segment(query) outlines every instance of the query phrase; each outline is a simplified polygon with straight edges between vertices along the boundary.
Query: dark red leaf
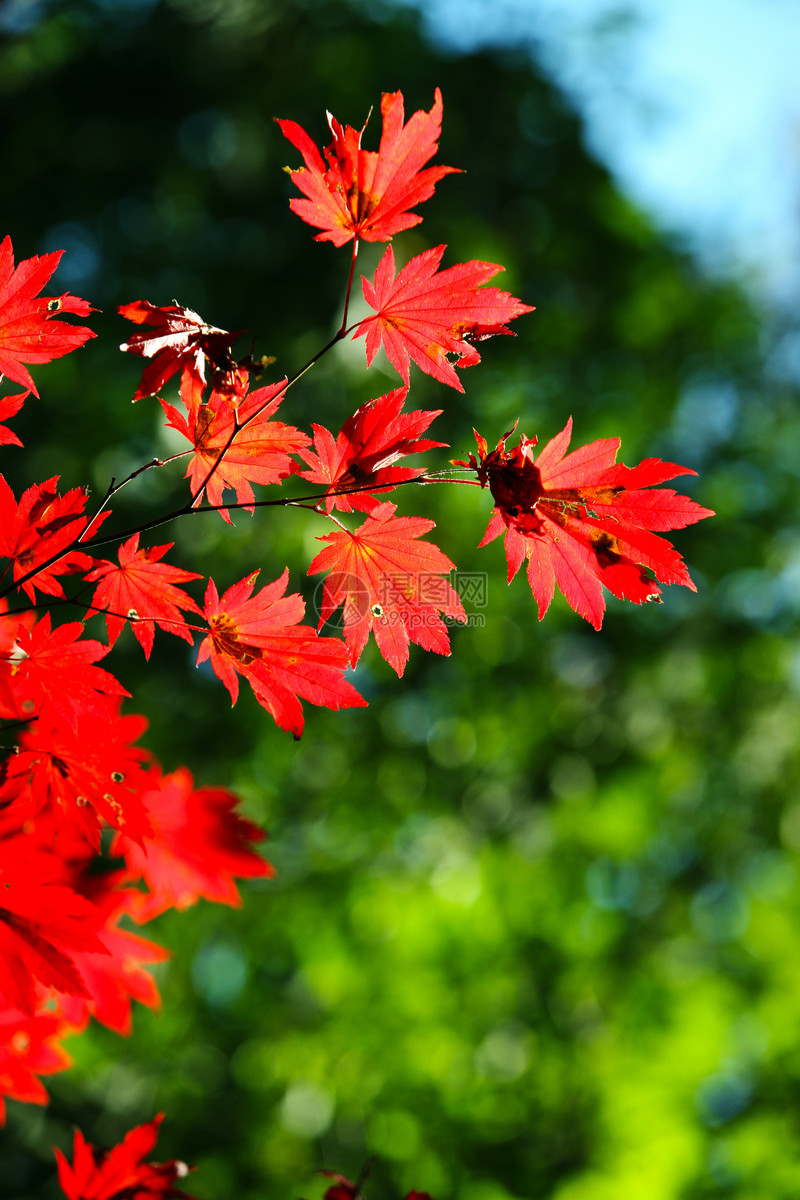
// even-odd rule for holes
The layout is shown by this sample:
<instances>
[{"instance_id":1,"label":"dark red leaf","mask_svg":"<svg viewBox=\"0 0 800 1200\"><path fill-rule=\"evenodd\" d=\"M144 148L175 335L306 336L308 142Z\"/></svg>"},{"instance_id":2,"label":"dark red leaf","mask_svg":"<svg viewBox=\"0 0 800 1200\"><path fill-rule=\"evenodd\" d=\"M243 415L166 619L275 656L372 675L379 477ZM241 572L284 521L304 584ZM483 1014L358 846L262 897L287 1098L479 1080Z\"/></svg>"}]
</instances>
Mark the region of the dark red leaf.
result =
<instances>
[{"instance_id":1,"label":"dark red leaf","mask_svg":"<svg viewBox=\"0 0 800 1200\"><path fill-rule=\"evenodd\" d=\"M240 332L230 333L208 324L195 311L176 305L160 307L144 301L135 301L118 307L119 314L137 324L144 324L154 327L151 331L132 334L128 340L120 345L120 350L153 360L145 369L133 401L157 393L174 374L181 370L202 389L208 381L206 368L209 363L213 377L219 376L232 386L237 366L230 351Z\"/></svg>"},{"instance_id":2,"label":"dark red leaf","mask_svg":"<svg viewBox=\"0 0 800 1200\"><path fill-rule=\"evenodd\" d=\"M542 619L558 586L572 608L599 629L605 609L603 586L618 597L641 603L660 599L659 583L678 584L695 589L684 563L670 542L650 531L685 527L714 513L671 489L644 490L680 474L695 474L690 469L650 458L633 469L615 463L620 439L607 439L591 443L567 455L571 432L571 418L563 431L550 441L536 458L533 449L537 440L524 437L513 451L505 451L506 434L491 453L484 438L477 434L480 459L470 455L470 464L476 469L481 485L490 487L496 506L481 546L505 532L509 583L526 558L528 578Z\"/></svg>"}]
</instances>

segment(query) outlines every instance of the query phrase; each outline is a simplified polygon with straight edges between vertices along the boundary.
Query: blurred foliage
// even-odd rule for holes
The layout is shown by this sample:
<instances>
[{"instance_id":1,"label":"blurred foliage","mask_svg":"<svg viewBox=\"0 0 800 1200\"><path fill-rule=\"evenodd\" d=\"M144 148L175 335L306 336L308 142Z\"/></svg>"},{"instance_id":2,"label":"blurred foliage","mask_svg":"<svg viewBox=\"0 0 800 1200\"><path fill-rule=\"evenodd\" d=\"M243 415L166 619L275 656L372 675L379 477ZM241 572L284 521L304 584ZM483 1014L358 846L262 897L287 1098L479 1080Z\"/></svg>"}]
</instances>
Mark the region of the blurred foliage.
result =
<instances>
[{"instance_id":1,"label":"blurred foliage","mask_svg":"<svg viewBox=\"0 0 800 1200\"><path fill-rule=\"evenodd\" d=\"M74 1042L75 1068L52 1079L49 1109L11 1104L0 1168L4 1198L43 1200L56 1196L50 1145L68 1146L72 1124L100 1145L165 1109L160 1152L199 1164L191 1189L205 1200L322 1195L318 1166L357 1174L368 1155L378 1156L367 1194L388 1200L415 1185L441 1200L794 1199L800 1190L800 933L798 746L800 742L800 532L797 521L800 420L792 388L764 370L761 322L735 287L706 281L632 209L582 147L580 123L528 59L511 51L454 57L424 42L414 19L381 0L78 0L5 6L0 61L4 220L19 257L66 247L57 281L101 307L95 343L37 373L42 399L26 405L20 431L28 449L4 452L15 487L59 473L67 486L87 481L97 490L167 446L154 400L129 405L140 366L115 350L127 333L114 308L134 298L187 304L221 327L247 329L281 372L295 370L334 329L349 262L290 214L284 165L298 160L270 118L292 117L323 141L325 108L357 127L383 91L403 89L408 112L430 105L438 84L446 105L439 161L467 169L441 182L419 228L395 239L399 254L447 241L447 264L475 257L506 264L501 284L538 308L515 337L489 342L461 397L414 373L413 407L445 407L438 434L462 458L477 426L491 442L514 423L546 440L574 415L576 443L620 434L625 462L656 454L698 469L691 492L720 516L675 537L699 587L641 611L614 602L599 636L558 601L541 625L524 579L507 588L501 543L477 552L490 504L476 488L403 489L400 508L436 517L440 544L464 571L489 571L488 597L445 661L415 650L402 682L371 652L356 672L371 707L341 714L309 710L304 741L293 744L246 694L232 713L218 681L194 669L187 648L162 637L146 670L132 638L120 642L115 668L151 721L147 744L170 769L185 760L200 781L232 786L268 830L277 879L248 886L241 912L207 906L161 918L151 930L174 954L160 974L164 1012L139 1011L128 1042L97 1028ZM324 523L307 512L265 511L229 529L207 516L164 531L179 561L228 585L259 565L267 582L289 564L294 588L315 595L304 571ZM283 405L284 419L338 427L360 402L395 385L391 371L365 374L360 344L326 358ZM178 473L149 473L119 496L120 527L184 494ZM365 138L373 146L380 128L374 113Z\"/></svg>"}]
</instances>

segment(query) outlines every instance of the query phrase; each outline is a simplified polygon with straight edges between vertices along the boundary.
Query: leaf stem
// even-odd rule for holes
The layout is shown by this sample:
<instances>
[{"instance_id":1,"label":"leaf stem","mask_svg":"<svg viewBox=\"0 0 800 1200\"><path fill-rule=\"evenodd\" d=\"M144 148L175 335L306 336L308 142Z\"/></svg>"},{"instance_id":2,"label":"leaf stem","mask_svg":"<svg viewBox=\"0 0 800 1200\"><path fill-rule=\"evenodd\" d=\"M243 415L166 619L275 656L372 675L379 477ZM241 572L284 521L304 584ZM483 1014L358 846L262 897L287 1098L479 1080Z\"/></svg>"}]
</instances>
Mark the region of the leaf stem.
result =
<instances>
[{"instance_id":1,"label":"leaf stem","mask_svg":"<svg viewBox=\"0 0 800 1200\"><path fill-rule=\"evenodd\" d=\"M82 540L88 530L96 521L96 514L79 537L68 546L22 575L5 588L0 589L0 600L20 588L28 581L70 553L79 545L84 550L93 550L99 547L119 543L136 534L143 534L185 516L227 510L245 510L251 513L255 508L285 507L315 505L333 496L376 491L375 481L368 483L295 497L284 497L246 502L232 502L216 505L196 505L193 499L161 516L115 533L98 535ZM410 484L449 483L481 486L477 480L458 479L436 474L427 474L423 476L394 482L392 489ZM4 570L8 571L12 564L11 559ZM384 485L379 491L388 490L388 485Z\"/></svg>"},{"instance_id":2,"label":"leaf stem","mask_svg":"<svg viewBox=\"0 0 800 1200\"><path fill-rule=\"evenodd\" d=\"M347 319L355 268L359 247L359 240L357 235L354 235L350 269L348 280L341 324L339 332L340 336L344 337L347 331Z\"/></svg>"},{"instance_id":3,"label":"leaf stem","mask_svg":"<svg viewBox=\"0 0 800 1200\"><path fill-rule=\"evenodd\" d=\"M200 485L193 492L189 506L194 508L203 492L223 461L239 432L258 416L271 403L279 396L283 395L319 360L351 331L347 326L347 317L359 245L358 237L354 237L350 266L341 325L332 338L297 371L288 379L282 391L273 396L241 422L234 415L234 426L228 439Z\"/></svg>"},{"instance_id":4,"label":"leaf stem","mask_svg":"<svg viewBox=\"0 0 800 1200\"><path fill-rule=\"evenodd\" d=\"M190 450L185 450L163 459L154 458L133 471L118 484L113 476L109 483L106 494L98 509L77 540L79 544L95 523L112 498L127 485L140 475L151 468L164 466L190 453Z\"/></svg>"}]
</instances>

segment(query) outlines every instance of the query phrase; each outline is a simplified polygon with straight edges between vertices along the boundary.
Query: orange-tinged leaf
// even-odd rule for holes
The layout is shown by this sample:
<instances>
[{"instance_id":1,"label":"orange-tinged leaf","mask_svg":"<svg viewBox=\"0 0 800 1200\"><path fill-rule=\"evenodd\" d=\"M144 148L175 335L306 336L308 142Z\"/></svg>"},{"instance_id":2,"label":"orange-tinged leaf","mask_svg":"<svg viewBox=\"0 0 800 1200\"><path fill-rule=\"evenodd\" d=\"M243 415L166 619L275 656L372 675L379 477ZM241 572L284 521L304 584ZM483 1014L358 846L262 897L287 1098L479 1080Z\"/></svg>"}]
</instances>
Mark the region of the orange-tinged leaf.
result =
<instances>
[{"instance_id":1,"label":"orange-tinged leaf","mask_svg":"<svg viewBox=\"0 0 800 1200\"><path fill-rule=\"evenodd\" d=\"M474 366L480 359L473 342L499 334L510 334L506 322L534 310L506 292L481 286L504 268L496 264L473 261L437 271L445 248L442 244L414 257L397 274L392 246L388 246L371 282L362 276L363 296L376 314L359 322L353 337L366 337L366 354L368 366L382 344L392 364L408 385L409 360L413 360L421 369L441 382L464 391L453 366ZM457 355L454 365L447 355Z\"/></svg>"},{"instance_id":2,"label":"orange-tinged leaf","mask_svg":"<svg viewBox=\"0 0 800 1200\"><path fill-rule=\"evenodd\" d=\"M213 391L206 405L200 404L195 390L182 389L187 415L162 400L162 405L171 425L192 442L193 452L186 473L198 501L204 492L209 505L222 505L225 488L235 491L237 503L246 506L255 499L251 484L269 485L278 483L298 470L298 463L289 456L309 444L309 437L294 427L272 419L285 395L286 379L243 395L235 405L227 393ZM221 509L224 520L231 521L227 510ZM224 450L224 456L218 466L211 472Z\"/></svg>"},{"instance_id":3,"label":"orange-tinged leaf","mask_svg":"<svg viewBox=\"0 0 800 1200\"><path fill-rule=\"evenodd\" d=\"M343 604L344 633L353 666L357 662L372 631L381 655L402 676L408 658L410 641L445 656L450 654L449 635L440 615L462 622L467 620L460 599L446 577L455 566L437 546L419 539L436 526L433 521L417 517L395 517L395 506L387 502L374 509L355 533L344 529L318 538L327 544L310 565L309 574L328 572L323 589L320 626Z\"/></svg>"},{"instance_id":4,"label":"orange-tinged leaf","mask_svg":"<svg viewBox=\"0 0 800 1200\"><path fill-rule=\"evenodd\" d=\"M422 218L408 210L432 196L437 181L458 169L445 166L424 168L437 149L441 130L442 96L437 87L431 112L416 111L405 125L403 93L383 93L381 104L383 127L378 153L362 150L361 139L367 124L359 131L342 125L327 113L333 139L322 157L312 139L297 123L287 120L276 121L286 137L302 154L306 167L290 171L291 179L306 198L290 200L290 208L307 223L322 230L315 240L328 240L340 247L355 237L368 241L389 241L393 234L417 225Z\"/></svg>"}]
</instances>

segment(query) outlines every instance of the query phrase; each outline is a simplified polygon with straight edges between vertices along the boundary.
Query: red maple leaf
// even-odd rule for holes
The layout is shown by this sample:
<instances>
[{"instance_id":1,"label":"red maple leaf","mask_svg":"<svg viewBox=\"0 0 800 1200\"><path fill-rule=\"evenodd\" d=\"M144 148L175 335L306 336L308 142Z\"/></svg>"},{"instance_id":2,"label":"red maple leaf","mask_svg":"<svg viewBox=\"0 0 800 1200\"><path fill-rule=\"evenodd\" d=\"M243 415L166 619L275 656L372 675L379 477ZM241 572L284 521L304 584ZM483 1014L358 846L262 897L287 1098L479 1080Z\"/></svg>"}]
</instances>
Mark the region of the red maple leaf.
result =
<instances>
[{"instance_id":1,"label":"red maple leaf","mask_svg":"<svg viewBox=\"0 0 800 1200\"><path fill-rule=\"evenodd\" d=\"M158 1114L153 1120L128 1132L122 1143L107 1151L97 1150L85 1140L80 1130L75 1131L72 1163L56 1148L54 1152L57 1160L59 1184L68 1200L193 1200L187 1194L174 1186L176 1181L185 1177L192 1168L175 1159L161 1164L142 1161L154 1150L163 1114Z\"/></svg>"},{"instance_id":2,"label":"red maple leaf","mask_svg":"<svg viewBox=\"0 0 800 1200\"><path fill-rule=\"evenodd\" d=\"M0 977L0 995L8 1005L33 1016L36 1008L36 984L89 999L89 994L74 959L75 951L103 952L104 948L96 936L97 914L92 904L69 885L65 866L57 855L31 846L29 838L23 833L0 842L0 957L4 965Z\"/></svg>"},{"instance_id":3,"label":"red maple leaf","mask_svg":"<svg viewBox=\"0 0 800 1200\"><path fill-rule=\"evenodd\" d=\"M41 1104L47 1103L47 1092L37 1076L55 1073L70 1066L72 1060L56 1040L71 1031L61 1017L50 1013L40 1013L30 1016L16 1009L6 1008L0 1014L0 1125L5 1122L4 1095L19 1101Z\"/></svg>"},{"instance_id":4,"label":"red maple leaf","mask_svg":"<svg viewBox=\"0 0 800 1200\"><path fill-rule=\"evenodd\" d=\"M374 510L355 533L343 529L317 539L329 543L311 562L308 574L329 572L324 584L320 616L320 626L343 604L343 625L352 667L357 663L372 630L381 655L402 676L408 658L410 641L445 656L450 654L449 635L439 613L461 622L467 620L460 599L445 576L455 567L437 546L418 540L436 526L434 521L416 517L394 517L396 507L387 501Z\"/></svg>"},{"instance_id":5,"label":"red maple leaf","mask_svg":"<svg viewBox=\"0 0 800 1200\"><path fill-rule=\"evenodd\" d=\"M680 474L696 474L691 469L649 458L633 469L614 462L621 442L615 438L593 442L567 455L572 425L572 421L534 457L535 440L524 437L514 451L505 451L506 433L490 453L486 441L476 433L480 455L479 462L470 454L470 465L476 468L481 485L490 487L496 506L481 544L485 545L504 531L509 583L526 559L528 578L542 618L552 599L556 583L572 608L599 630L605 608L603 585L616 596L638 603L660 599L659 582L695 588L683 561L671 543L650 531L682 528L714 513L671 489L646 490Z\"/></svg>"},{"instance_id":6,"label":"red maple leaf","mask_svg":"<svg viewBox=\"0 0 800 1200\"><path fill-rule=\"evenodd\" d=\"M64 591L56 576L88 570L94 562L89 555L71 546L88 533L89 520L83 513L88 496L88 488L73 488L60 497L56 488L58 476L26 489L17 505L13 492L0 474L0 556L13 560L13 577L15 581L27 575L39 565L54 560L20 585L31 600L35 600L35 588L49 595L64 596ZM106 510L93 520L92 533L110 513Z\"/></svg>"},{"instance_id":7,"label":"red maple leaf","mask_svg":"<svg viewBox=\"0 0 800 1200\"><path fill-rule=\"evenodd\" d=\"M81 1028L81 1019L76 1009L84 1010L86 1020L90 1016L122 1036L129 1036L132 1030L131 1000L135 1000L151 1009L159 1009L160 998L154 978L142 965L164 961L170 957L169 952L162 947L126 929L117 928L116 923L128 909L119 907L111 921L98 931L98 939L103 952L91 953L86 951L72 955L90 995L89 1001L81 1001L72 996L59 1001L58 1010L77 1028Z\"/></svg>"},{"instance_id":8,"label":"red maple leaf","mask_svg":"<svg viewBox=\"0 0 800 1200\"><path fill-rule=\"evenodd\" d=\"M112 675L93 664L108 653L109 648L94 640L82 639L85 627L79 622L70 622L51 629L51 617L49 612L29 630L20 625L16 647L9 657L15 689L23 712L35 711L40 715L51 710L62 720L73 725L81 714L105 715L109 709L109 697L130 695Z\"/></svg>"},{"instance_id":9,"label":"red maple leaf","mask_svg":"<svg viewBox=\"0 0 800 1200\"><path fill-rule=\"evenodd\" d=\"M8 597L1 597L0 602L0 657L6 657L13 652L17 641L20 623L28 629L36 622L36 614L33 606L27 606L21 611L17 612L8 610Z\"/></svg>"},{"instance_id":10,"label":"red maple leaf","mask_svg":"<svg viewBox=\"0 0 800 1200\"><path fill-rule=\"evenodd\" d=\"M160 562L173 543L140 550L138 532L122 544L118 551L119 565L106 561L101 562L85 576L86 582L99 582L91 601L95 607L106 610L106 623L110 646L114 645L127 619L148 660L152 649L155 625L191 643L194 639L179 609L200 614L200 610L195 601L176 585L200 578L199 574Z\"/></svg>"},{"instance_id":11,"label":"red maple leaf","mask_svg":"<svg viewBox=\"0 0 800 1200\"><path fill-rule=\"evenodd\" d=\"M27 390L20 393L13 394L0 399L0 421L4 421L17 414L21 409L31 391ZM14 432L4 425L0 423L0 445L13 445L22 446L22 442Z\"/></svg>"},{"instance_id":12,"label":"red maple leaf","mask_svg":"<svg viewBox=\"0 0 800 1200\"><path fill-rule=\"evenodd\" d=\"M391 465L404 456L423 452L446 444L418 437L443 410L400 413L408 392L404 386L364 404L345 423L336 440L326 428L314 424L314 450L300 450L301 455L312 470L298 472L302 477L327 488L326 508L329 513L332 509L370 511L380 503L373 493L392 490L396 483L423 475L426 468L395 467ZM364 489L347 494L346 488Z\"/></svg>"},{"instance_id":13,"label":"red maple leaf","mask_svg":"<svg viewBox=\"0 0 800 1200\"><path fill-rule=\"evenodd\" d=\"M510 334L505 322L534 310L506 292L481 286L504 267L496 264L472 261L437 272L445 247L441 245L414 256L397 275L392 247L388 247L376 270L373 283L362 277L363 296L376 314L360 322L353 337L366 336L367 365L371 364L382 343L392 364L408 385L410 358L422 369L441 382L463 391L448 354L458 355L455 366L473 366L481 359L470 339L480 340L499 334Z\"/></svg>"},{"instance_id":14,"label":"red maple leaf","mask_svg":"<svg viewBox=\"0 0 800 1200\"><path fill-rule=\"evenodd\" d=\"M204 489L208 503L220 506L225 488L234 490L238 503L246 505L255 499L251 484L271 485L296 472L298 465L289 455L309 444L311 439L294 427L271 419L285 396L286 379L240 396L238 404L232 403L229 394L213 391L206 405L201 404L196 390L188 388L181 391L188 411L186 417L175 407L163 401L162 406L169 419L169 424L189 440L194 449L186 474L199 501ZM227 510L220 510L225 520L231 521ZM224 457L211 474L224 449ZM231 436L238 427L234 440L229 444Z\"/></svg>"},{"instance_id":15,"label":"red maple leaf","mask_svg":"<svg viewBox=\"0 0 800 1200\"><path fill-rule=\"evenodd\" d=\"M346 647L339 639L318 636L312 627L298 624L304 614L305 604L299 594L284 595L288 580L288 569L281 577L252 595L258 571L231 587L220 598L212 579L208 583L204 612L209 625L209 633L199 647L198 664L207 659L228 690L234 704L238 695L238 674L247 678L260 704L270 712L278 725L300 737L304 723L300 696L312 703L334 709L366 705L366 701L344 677L348 657Z\"/></svg>"},{"instance_id":16,"label":"red maple leaf","mask_svg":"<svg viewBox=\"0 0 800 1200\"><path fill-rule=\"evenodd\" d=\"M361 150L361 140L366 124L360 131L342 126L328 113L328 122L334 139L324 152L327 166L310 136L292 120L277 120L282 132L303 156L305 168L289 171L292 180L306 198L290 200L290 208L307 223L323 230L315 240L329 240L339 247L355 237L367 241L389 241L392 235L420 223L421 218L408 210L432 196L437 181L458 169L444 166L422 169L436 151L441 130L442 98L438 87L430 113L418 110L404 126L404 100L401 92L382 94L382 133L378 153Z\"/></svg>"},{"instance_id":17,"label":"red maple leaf","mask_svg":"<svg viewBox=\"0 0 800 1200\"><path fill-rule=\"evenodd\" d=\"M57 1011L74 1029L84 1028L90 1016L123 1036L128 1036L132 1028L131 999L153 1009L159 1007L160 999L155 979L141 964L165 961L170 955L164 948L118 926L122 917L129 914L139 892L115 886L130 879L130 873L123 870L100 874L92 870L93 863L91 859L85 868L74 873L74 886L92 902L97 918L96 929L99 951L74 951L72 956L89 997L59 996L56 1002Z\"/></svg>"},{"instance_id":18,"label":"red maple leaf","mask_svg":"<svg viewBox=\"0 0 800 1200\"><path fill-rule=\"evenodd\" d=\"M208 324L195 311L176 305L159 307L144 301L135 301L118 307L119 314L137 324L154 326L153 330L134 333L119 349L152 360L146 367L133 398L133 402L159 391L170 378L180 370L203 390L207 382L206 363L210 365L213 378L222 386L232 388L236 373L236 364L230 351L240 332L231 333Z\"/></svg>"},{"instance_id":19,"label":"red maple leaf","mask_svg":"<svg viewBox=\"0 0 800 1200\"><path fill-rule=\"evenodd\" d=\"M41 364L63 356L97 335L88 327L71 325L58 319L59 314L72 314L84 317L94 310L87 302L68 294L57 297L41 297L37 295L52 276L64 251L58 251L21 261L15 269L11 239L7 235L0 245L0 373L38 395L33 379L24 364Z\"/></svg>"},{"instance_id":20,"label":"red maple leaf","mask_svg":"<svg viewBox=\"0 0 800 1200\"><path fill-rule=\"evenodd\" d=\"M202 897L212 902L238 906L242 903L234 878L270 877L275 871L251 846L265 837L261 829L235 812L238 800L232 793L220 788L194 788L191 776L185 767L161 779L154 772L149 790L143 792L142 801L153 829L153 836L138 844L118 833L114 840L111 853L124 856L129 873L133 876L142 875L149 893L135 892L130 895L130 914L139 922L148 921L168 908L185 909Z\"/></svg>"},{"instance_id":21,"label":"red maple leaf","mask_svg":"<svg viewBox=\"0 0 800 1200\"><path fill-rule=\"evenodd\" d=\"M115 702L109 701L109 710L99 715L81 711L73 727L56 719L51 705L50 715L41 717L21 732L19 750L3 764L0 785L0 805L13 804L18 812L20 823L44 815L84 837L93 848L99 849L102 820L136 840L152 835L152 831L139 795L147 787L147 776L141 765L146 753L133 744L147 726L144 718L135 715L117 716Z\"/></svg>"}]
</instances>

